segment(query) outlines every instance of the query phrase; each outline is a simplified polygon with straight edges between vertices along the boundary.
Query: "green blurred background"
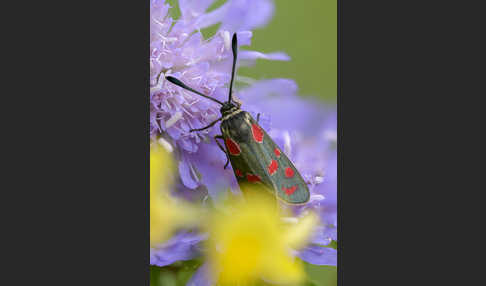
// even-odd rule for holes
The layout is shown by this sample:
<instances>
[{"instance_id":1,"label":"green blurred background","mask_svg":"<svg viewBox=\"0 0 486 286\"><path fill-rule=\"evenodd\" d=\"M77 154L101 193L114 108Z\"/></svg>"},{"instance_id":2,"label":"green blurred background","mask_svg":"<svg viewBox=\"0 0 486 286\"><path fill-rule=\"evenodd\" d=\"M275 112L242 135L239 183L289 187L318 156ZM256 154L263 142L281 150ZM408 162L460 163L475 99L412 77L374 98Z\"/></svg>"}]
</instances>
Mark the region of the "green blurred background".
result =
<instances>
[{"instance_id":1,"label":"green blurred background","mask_svg":"<svg viewBox=\"0 0 486 286\"><path fill-rule=\"evenodd\" d=\"M289 62L258 60L254 67L243 67L238 70L239 75L248 76L258 79L274 78L279 77L295 79L299 87L300 95L317 97L329 103L336 103L337 99L337 0L307 0L303 1L283 0L276 0L274 16L267 26L253 30L252 46L243 48L267 53L271 52L280 51L287 53L291 58ZM177 0L168 0L172 7L171 14L174 18L180 17ZM213 35L219 26L214 26L201 31L206 36ZM216 0L208 10L212 10L226 2L225 0Z\"/></svg>"},{"instance_id":2,"label":"green blurred background","mask_svg":"<svg viewBox=\"0 0 486 286\"><path fill-rule=\"evenodd\" d=\"M252 45L248 49L259 51L264 53L279 51L287 53L292 59L286 62L258 60L256 65L252 67L243 67L238 70L238 75L249 76L256 79L276 78L280 77L293 79L298 83L300 95L316 97L328 103L335 104L337 100L337 0L307 0L303 1L285 0L275 0L275 15L267 26L253 31ZM184 285L201 262L189 261L163 268L151 267L151 285L158 286ZM336 267L305 264L309 277L306 286L337 286L337 278ZM178 4L176 0L168 0L172 7L170 13L175 18L179 18ZM206 36L212 35L219 27L214 26L201 31ZM208 9L211 10L223 4L226 0L218 0Z\"/></svg>"},{"instance_id":3,"label":"green blurred background","mask_svg":"<svg viewBox=\"0 0 486 286\"><path fill-rule=\"evenodd\" d=\"M276 8L274 16L267 26L254 31L251 49L263 52L284 51L291 57L291 61L285 62L259 60L255 66L250 68L243 68L239 70L240 74L254 77L258 79L278 77L292 78L297 81L301 95L318 97L328 102L336 103L337 93L337 0L308 0L304 1L279 0L275 1Z\"/></svg>"}]
</instances>

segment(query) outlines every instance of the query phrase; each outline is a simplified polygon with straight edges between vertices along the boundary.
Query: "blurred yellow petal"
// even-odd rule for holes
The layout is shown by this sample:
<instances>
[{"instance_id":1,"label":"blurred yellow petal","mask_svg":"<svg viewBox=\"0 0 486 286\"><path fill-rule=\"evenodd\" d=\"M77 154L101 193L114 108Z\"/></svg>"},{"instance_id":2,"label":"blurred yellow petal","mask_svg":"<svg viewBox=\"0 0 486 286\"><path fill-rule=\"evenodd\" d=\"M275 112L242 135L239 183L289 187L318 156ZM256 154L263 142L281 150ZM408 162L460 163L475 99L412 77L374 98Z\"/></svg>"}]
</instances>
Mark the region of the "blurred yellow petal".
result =
<instances>
[{"instance_id":1,"label":"blurred yellow petal","mask_svg":"<svg viewBox=\"0 0 486 286\"><path fill-rule=\"evenodd\" d=\"M151 244L165 240L169 236L171 227L170 223L172 220L171 216L172 212L166 205L166 198L167 190L170 185L169 178L172 171L172 159L166 150L163 148L157 146L150 149L150 155L150 242Z\"/></svg>"},{"instance_id":2,"label":"blurred yellow petal","mask_svg":"<svg viewBox=\"0 0 486 286\"><path fill-rule=\"evenodd\" d=\"M188 203L180 201L170 197L169 189L172 183L172 177L174 170L174 165L172 157L165 149L156 145L151 148L150 159L150 245L163 242L170 237L177 228L184 227L189 227L197 224L201 218L202 213L200 209L193 206Z\"/></svg>"},{"instance_id":3,"label":"blurred yellow petal","mask_svg":"<svg viewBox=\"0 0 486 286\"><path fill-rule=\"evenodd\" d=\"M214 214L209 221L209 252L208 257L211 267L213 277L222 285L247 285L262 279L280 284L295 285L305 279L305 273L301 264L290 255L290 247L294 245L300 245L307 240L316 221L315 217L310 216L303 219L297 224L286 227L283 224L274 200L269 200L267 196L261 196L256 191L244 202L233 202L228 206L229 212ZM297 234L300 230L305 233Z\"/></svg>"},{"instance_id":4,"label":"blurred yellow petal","mask_svg":"<svg viewBox=\"0 0 486 286\"><path fill-rule=\"evenodd\" d=\"M295 259L289 255L285 255L280 257L276 256L273 257L272 261L265 265L270 265L270 267L264 271L263 278L267 281L275 284L286 285L296 285L306 279L304 268L300 260Z\"/></svg>"},{"instance_id":5,"label":"blurred yellow petal","mask_svg":"<svg viewBox=\"0 0 486 286\"><path fill-rule=\"evenodd\" d=\"M298 249L304 246L308 241L313 230L315 226L317 226L319 220L316 214L310 213L303 217L298 220L297 224L296 224L289 228L286 234L285 240L287 245L294 249Z\"/></svg>"},{"instance_id":6,"label":"blurred yellow petal","mask_svg":"<svg viewBox=\"0 0 486 286\"><path fill-rule=\"evenodd\" d=\"M157 146L150 149L150 193L155 195L159 192L167 192L168 187L171 183L170 179L172 171L174 170L172 157L170 155L164 148Z\"/></svg>"}]
</instances>

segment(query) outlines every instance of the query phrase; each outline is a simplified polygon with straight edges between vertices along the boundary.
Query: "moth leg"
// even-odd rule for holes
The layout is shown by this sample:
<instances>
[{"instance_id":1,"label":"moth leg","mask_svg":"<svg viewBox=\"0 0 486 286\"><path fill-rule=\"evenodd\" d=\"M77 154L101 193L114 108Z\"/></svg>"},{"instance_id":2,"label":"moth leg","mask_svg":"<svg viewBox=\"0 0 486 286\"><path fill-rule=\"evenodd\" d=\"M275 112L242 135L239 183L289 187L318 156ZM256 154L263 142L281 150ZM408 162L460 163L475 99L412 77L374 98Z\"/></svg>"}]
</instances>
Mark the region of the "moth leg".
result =
<instances>
[{"instance_id":1,"label":"moth leg","mask_svg":"<svg viewBox=\"0 0 486 286\"><path fill-rule=\"evenodd\" d=\"M260 115L260 113L258 113L257 116L257 123L259 123Z\"/></svg>"},{"instance_id":2,"label":"moth leg","mask_svg":"<svg viewBox=\"0 0 486 286\"><path fill-rule=\"evenodd\" d=\"M224 169L226 169L229 163L229 157L227 153L221 144L217 139L223 139L225 138L221 135L218 135L214 136L214 138L216 142L219 147L226 155L227 160L225 164Z\"/></svg>"},{"instance_id":3,"label":"moth leg","mask_svg":"<svg viewBox=\"0 0 486 286\"><path fill-rule=\"evenodd\" d=\"M215 135L214 138L217 144L221 150L225 153L226 153L226 152L219 141L216 139L223 139L225 138L221 135Z\"/></svg>"},{"instance_id":4,"label":"moth leg","mask_svg":"<svg viewBox=\"0 0 486 286\"><path fill-rule=\"evenodd\" d=\"M196 129L192 129L188 132L198 131L201 131L209 128L216 124L216 123L222 119L223 118L218 118L218 119L214 121L207 126L202 128Z\"/></svg>"}]
</instances>

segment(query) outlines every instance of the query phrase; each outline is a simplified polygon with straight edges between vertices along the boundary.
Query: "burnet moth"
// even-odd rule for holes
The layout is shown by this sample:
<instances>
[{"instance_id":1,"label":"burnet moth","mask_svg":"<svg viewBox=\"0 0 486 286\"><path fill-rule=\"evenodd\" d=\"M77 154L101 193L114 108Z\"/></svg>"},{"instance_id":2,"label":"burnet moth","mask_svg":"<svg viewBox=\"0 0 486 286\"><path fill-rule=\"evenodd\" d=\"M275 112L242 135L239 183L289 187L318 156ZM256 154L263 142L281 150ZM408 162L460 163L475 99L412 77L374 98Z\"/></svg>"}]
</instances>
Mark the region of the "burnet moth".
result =
<instances>
[{"instance_id":1,"label":"burnet moth","mask_svg":"<svg viewBox=\"0 0 486 286\"><path fill-rule=\"evenodd\" d=\"M214 137L217 144L227 156L227 161L224 167L225 169L230 161L239 184L243 188L254 183L259 184L285 202L289 204L302 204L308 202L310 195L307 185L293 164L274 142L271 138L258 124L259 113L256 120L247 112L240 109L241 104L232 99L232 90L235 73L235 68L237 57L237 37L235 32L232 39L233 62L228 101L223 102L203 94L187 86L179 80L170 76L165 77L169 82L218 103L222 106L220 110L222 116L205 127L197 129L191 129L190 132L204 130L209 128L221 121L220 127L222 134ZM224 140L226 151L218 140Z\"/></svg>"}]
</instances>

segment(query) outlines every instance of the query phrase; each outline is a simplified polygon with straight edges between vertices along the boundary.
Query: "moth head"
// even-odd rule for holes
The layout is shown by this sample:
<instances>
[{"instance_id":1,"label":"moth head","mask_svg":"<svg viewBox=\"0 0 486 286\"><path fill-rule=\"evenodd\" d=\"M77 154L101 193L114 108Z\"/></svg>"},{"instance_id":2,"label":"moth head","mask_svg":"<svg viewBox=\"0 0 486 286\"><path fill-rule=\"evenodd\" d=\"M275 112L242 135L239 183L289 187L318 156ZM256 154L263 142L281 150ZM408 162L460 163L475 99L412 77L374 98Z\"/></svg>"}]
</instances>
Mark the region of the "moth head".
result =
<instances>
[{"instance_id":1,"label":"moth head","mask_svg":"<svg viewBox=\"0 0 486 286\"><path fill-rule=\"evenodd\" d=\"M238 106L233 103L228 101L229 102L224 102L221 108L220 109L221 114L224 116L228 114L230 114L235 111L240 107Z\"/></svg>"}]
</instances>

